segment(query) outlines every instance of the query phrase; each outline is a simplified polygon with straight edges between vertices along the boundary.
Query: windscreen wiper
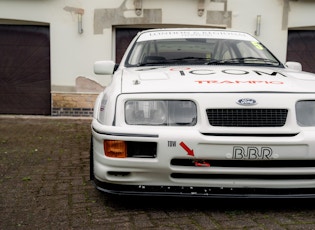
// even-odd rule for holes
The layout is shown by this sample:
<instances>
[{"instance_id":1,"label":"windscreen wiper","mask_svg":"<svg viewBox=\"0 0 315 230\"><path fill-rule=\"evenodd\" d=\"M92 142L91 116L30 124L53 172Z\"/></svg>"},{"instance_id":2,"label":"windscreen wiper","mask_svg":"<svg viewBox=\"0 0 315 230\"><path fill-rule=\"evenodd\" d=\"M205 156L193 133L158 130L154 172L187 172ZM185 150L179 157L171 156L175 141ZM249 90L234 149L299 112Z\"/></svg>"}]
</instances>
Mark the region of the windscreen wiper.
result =
<instances>
[{"instance_id":1,"label":"windscreen wiper","mask_svg":"<svg viewBox=\"0 0 315 230\"><path fill-rule=\"evenodd\" d=\"M160 60L154 61L156 60L142 63L140 63L136 66L144 66L155 65L168 64L172 64L181 63L182 61L187 62L192 61L209 61L209 58L204 58L189 56L186 57L170 59L167 59L159 61Z\"/></svg>"},{"instance_id":2,"label":"windscreen wiper","mask_svg":"<svg viewBox=\"0 0 315 230\"><path fill-rule=\"evenodd\" d=\"M148 66L161 65L169 63L165 61L160 61L158 62L151 62L139 63L136 65L137 67L144 66Z\"/></svg>"},{"instance_id":3,"label":"windscreen wiper","mask_svg":"<svg viewBox=\"0 0 315 230\"><path fill-rule=\"evenodd\" d=\"M278 61L270 59L265 58L253 57L243 57L239 58L235 58L220 60L212 60L206 64L265 64L269 65L278 66L280 63Z\"/></svg>"}]
</instances>

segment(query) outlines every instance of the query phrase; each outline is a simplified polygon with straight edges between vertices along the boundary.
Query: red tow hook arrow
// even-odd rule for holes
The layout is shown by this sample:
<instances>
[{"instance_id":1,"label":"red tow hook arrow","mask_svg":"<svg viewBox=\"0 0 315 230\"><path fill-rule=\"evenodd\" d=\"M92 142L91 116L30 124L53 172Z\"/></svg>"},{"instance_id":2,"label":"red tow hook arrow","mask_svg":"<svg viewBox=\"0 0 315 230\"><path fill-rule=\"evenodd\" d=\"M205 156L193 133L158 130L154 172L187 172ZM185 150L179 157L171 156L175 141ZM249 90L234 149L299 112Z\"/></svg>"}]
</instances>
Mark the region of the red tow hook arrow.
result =
<instances>
[{"instance_id":1,"label":"red tow hook arrow","mask_svg":"<svg viewBox=\"0 0 315 230\"><path fill-rule=\"evenodd\" d=\"M180 145L187 153L188 155L193 156L194 156L194 152L192 148L191 150L184 142L181 142Z\"/></svg>"}]
</instances>

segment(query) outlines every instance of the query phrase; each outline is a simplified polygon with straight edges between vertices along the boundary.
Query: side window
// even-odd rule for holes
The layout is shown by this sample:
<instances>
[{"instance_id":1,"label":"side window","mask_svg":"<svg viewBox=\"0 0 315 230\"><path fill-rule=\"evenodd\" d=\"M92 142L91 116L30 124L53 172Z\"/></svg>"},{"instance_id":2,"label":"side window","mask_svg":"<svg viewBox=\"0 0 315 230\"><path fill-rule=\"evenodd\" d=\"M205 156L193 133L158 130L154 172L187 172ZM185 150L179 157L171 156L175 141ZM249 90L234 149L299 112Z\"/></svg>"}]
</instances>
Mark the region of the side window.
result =
<instances>
[{"instance_id":1,"label":"side window","mask_svg":"<svg viewBox=\"0 0 315 230\"><path fill-rule=\"evenodd\" d=\"M260 56L256 53L258 52L254 52L254 51L255 50L250 47L248 47L248 44L244 42L239 42L237 45L237 47L241 55L241 57L258 57Z\"/></svg>"},{"instance_id":2,"label":"side window","mask_svg":"<svg viewBox=\"0 0 315 230\"><path fill-rule=\"evenodd\" d=\"M231 44L230 46L229 41L225 40L217 40L216 44L213 50L213 59L220 60L226 60L234 58L238 57L237 56L234 50L235 48L236 47Z\"/></svg>"},{"instance_id":3,"label":"side window","mask_svg":"<svg viewBox=\"0 0 315 230\"><path fill-rule=\"evenodd\" d=\"M152 56L156 55L157 52L154 42L149 41L147 42L137 42L134 48L133 49L129 59L129 64L132 65L136 65L140 63L144 63L145 58L148 56Z\"/></svg>"},{"instance_id":4,"label":"side window","mask_svg":"<svg viewBox=\"0 0 315 230\"><path fill-rule=\"evenodd\" d=\"M231 46L231 45L228 44L224 42L222 46L222 55L221 59L224 60L233 59L231 58L236 58L236 55L234 51Z\"/></svg>"},{"instance_id":5,"label":"side window","mask_svg":"<svg viewBox=\"0 0 315 230\"><path fill-rule=\"evenodd\" d=\"M137 44L132 51L132 52L129 59L129 63L130 65L134 65L138 64L142 57L141 55L142 55L144 47L145 46L144 43L137 43Z\"/></svg>"},{"instance_id":6,"label":"side window","mask_svg":"<svg viewBox=\"0 0 315 230\"><path fill-rule=\"evenodd\" d=\"M149 44L147 48L148 54L151 55L158 55L158 51L157 49L156 42L154 41L149 43L147 44Z\"/></svg>"},{"instance_id":7,"label":"side window","mask_svg":"<svg viewBox=\"0 0 315 230\"><path fill-rule=\"evenodd\" d=\"M153 57L158 55L158 51L156 46L155 41L149 41L147 42L146 42L144 47L143 50L143 51L140 58L141 62L142 63L146 63L147 61L145 60L149 57Z\"/></svg>"}]
</instances>

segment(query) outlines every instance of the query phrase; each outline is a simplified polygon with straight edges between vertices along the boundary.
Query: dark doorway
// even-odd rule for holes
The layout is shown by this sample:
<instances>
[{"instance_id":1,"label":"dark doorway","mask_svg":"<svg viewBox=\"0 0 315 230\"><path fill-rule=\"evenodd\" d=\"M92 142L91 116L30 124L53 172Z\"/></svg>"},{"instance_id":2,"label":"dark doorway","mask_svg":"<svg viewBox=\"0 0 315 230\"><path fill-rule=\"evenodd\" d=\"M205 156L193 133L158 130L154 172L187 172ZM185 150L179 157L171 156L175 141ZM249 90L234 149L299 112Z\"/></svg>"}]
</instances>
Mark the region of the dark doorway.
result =
<instances>
[{"instance_id":1,"label":"dark doorway","mask_svg":"<svg viewBox=\"0 0 315 230\"><path fill-rule=\"evenodd\" d=\"M313 30L289 30L288 35L287 61L296 61L301 63L302 65L303 71L305 71L315 73L315 64L314 66L315 60L315 31Z\"/></svg>"},{"instance_id":2,"label":"dark doorway","mask_svg":"<svg viewBox=\"0 0 315 230\"><path fill-rule=\"evenodd\" d=\"M50 72L50 41L49 26L17 25L0 25L0 110L0 114L13 114L36 115L51 115Z\"/></svg>"}]
</instances>

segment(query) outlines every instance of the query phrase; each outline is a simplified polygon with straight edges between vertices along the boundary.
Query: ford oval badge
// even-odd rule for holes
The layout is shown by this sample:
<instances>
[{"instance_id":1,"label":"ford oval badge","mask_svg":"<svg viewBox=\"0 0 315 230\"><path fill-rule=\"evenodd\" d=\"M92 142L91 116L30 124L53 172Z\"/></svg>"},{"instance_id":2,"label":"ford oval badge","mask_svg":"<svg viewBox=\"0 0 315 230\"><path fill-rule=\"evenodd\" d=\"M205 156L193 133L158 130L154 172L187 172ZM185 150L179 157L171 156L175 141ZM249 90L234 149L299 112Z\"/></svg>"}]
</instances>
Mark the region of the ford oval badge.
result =
<instances>
[{"instance_id":1,"label":"ford oval badge","mask_svg":"<svg viewBox=\"0 0 315 230\"><path fill-rule=\"evenodd\" d=\"M237 101L236 103L240 105L247 106L256 105L257 103L255 99L247 98L243 98L238 100Z\"/></svg>"}]
</instances>

